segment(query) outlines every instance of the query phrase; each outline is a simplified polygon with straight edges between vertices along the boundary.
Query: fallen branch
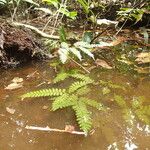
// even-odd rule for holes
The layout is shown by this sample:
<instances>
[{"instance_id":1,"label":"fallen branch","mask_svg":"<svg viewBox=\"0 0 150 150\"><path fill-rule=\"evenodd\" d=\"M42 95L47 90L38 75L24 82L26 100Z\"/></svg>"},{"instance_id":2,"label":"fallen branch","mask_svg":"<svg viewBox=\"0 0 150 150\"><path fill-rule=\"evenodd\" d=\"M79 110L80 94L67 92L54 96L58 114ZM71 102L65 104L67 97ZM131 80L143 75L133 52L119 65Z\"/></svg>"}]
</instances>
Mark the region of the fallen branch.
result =
<instances>
[{"instance_id":1,"label":"fallen branch","mask_svg":"<svg viewBox=\"0 0 150 150\"><path fill-rule=\"evenodd\" d=\"M28 28L34 31L43 37L46 38L57 40L59 40L59 36L51 35L48 34L41 31L37 28L33 26L26 24L15 22L13 22L12 25L17 26L21 26L27 28Z\"/></svg>"},{"instance_id":2,"label":"fallen branch","mask_svg":"<svg viewBox=\"0 0 150 150\"><path fill-rule=\"evenodd\" d=\"M87 136L87 134L85 132L75 131L64 130L56 129L49 128L47 125L47 127L43 127L29 126L28 125L24 128L31 130L37 130L42 131L55 132L68 133L74 134Z\"/></svg>"}]
</instances>

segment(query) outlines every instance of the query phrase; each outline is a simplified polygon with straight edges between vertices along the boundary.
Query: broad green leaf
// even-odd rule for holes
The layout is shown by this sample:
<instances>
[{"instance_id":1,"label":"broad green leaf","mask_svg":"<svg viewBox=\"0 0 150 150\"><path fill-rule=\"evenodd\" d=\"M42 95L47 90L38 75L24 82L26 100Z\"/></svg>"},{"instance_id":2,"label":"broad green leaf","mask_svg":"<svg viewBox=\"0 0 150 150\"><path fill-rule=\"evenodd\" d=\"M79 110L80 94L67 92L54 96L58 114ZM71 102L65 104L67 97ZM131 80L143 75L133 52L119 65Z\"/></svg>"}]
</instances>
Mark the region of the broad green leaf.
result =
<instances>
[{"instance_id":1,"label":"broad green leaf","mask_svg":"<svg viewBox=\"0 0 150 150\"><path fill-rule=\"evenodd\" d=\"M80 47L80 50L89 56L94 59L94 55L91 53L89 49L82 47Z\"/></svg>"},{"instance_id":2,"label":"broad green leaf","mask_svg":"<svg viewBox=\"0 0 150 150\"><path fill-rule=\"evenodd\" d=\"M81 62L82 58L80 51L79 51L74 47L70 48L69 47L70 52L72 52Z\"/></svg>"},{"instance_id":3,"label":"broad green leaf","mask_svg":"<svg viewBox=\"0 0 150 150\"><path fill-rule=\"evenodd\" d=\"M90 43L93 38L93 33L91 32L85 32L83 37L82 40L83 41L89 43Z\"/></svg>"},{"instance_id":4,"label":"broad green leaf","mask_svg":"<svg viewBox=\"0 0 150 150\"><path fill-rule=\"evenodd\" d=\"M67 9L62 7L59 11L60 12L68 17L72 19L75 19L77 15L77 12L75 11L69 12L69 10L67 10Z\"/></svg>"},{"instance_id":5,"label":"broad green leaf","mask_svg":"<svg viewBox=\"0 0 150 150\"><path fill-rule=\"evenodd\" d=\"M85 0L77 0L77 1L82 7L86 14L90 13L89 12L89 5L87 1Z\"/></svg>"},{"instance_id":6,"label":"broad green leaf","mask_svg":"<svg viewBox=\"0 0 150 150\"><path fill-rule=\"evenodd\" d=\"M58 53L60 57L60 59L63 64L67 61L69 52L67 49L63 48L59 48Z\"/></svg>"},{"instance_id":7,"label":"broad green leaf","mask_svg":"<svg viewBox=\"0 0 150 150\"><path fill-rule=\"evenodd\" d=\"M42 2L46 2L47 4L52 5L57 8L58 8L59 2L58 0L42 0Z\"/></svg>"}]
</instances>

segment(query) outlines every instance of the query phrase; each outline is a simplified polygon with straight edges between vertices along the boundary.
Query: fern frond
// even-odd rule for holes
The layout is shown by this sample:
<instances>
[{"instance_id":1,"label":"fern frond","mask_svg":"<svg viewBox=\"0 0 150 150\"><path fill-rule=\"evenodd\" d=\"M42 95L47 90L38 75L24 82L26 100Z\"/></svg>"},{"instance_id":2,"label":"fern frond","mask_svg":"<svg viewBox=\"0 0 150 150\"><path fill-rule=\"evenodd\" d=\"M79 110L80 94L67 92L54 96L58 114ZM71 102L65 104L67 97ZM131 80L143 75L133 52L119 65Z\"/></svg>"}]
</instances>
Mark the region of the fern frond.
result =
<instances>
[{"instance_id":1,"label":"fern frond","mask_svg":"<svg viewBox=\"0 0 150 150\"><path fill-rule=\"evenodd\" d=\"M77 121L79 125L80 129L81 129L85 132L87 133L91 128L92 126L91 116L89 111L87 110L86 106L82 101L78 101L75 105L74 104L72 108L74 109L77 119Z\"/></svg>"},{"instance_id":2,"label":"fern frond","mask_svg":"<svg viewBox=\"0 0 150 150\"><path fill-rule=\"evenodd\" d=\"M142 120L140 121L147 123L145 124L150 125L150 123L149 116L148 116L141 111L140 110L136 110L135 112L139 120Z\"/></svg>"},{"instance_id":3,"label":"fern frond","mask_svg":"<svg viewBox=\"0 0 150 150\"><path fill-rule=\"evenodd\" d=\"M90 77L83 74L78 74L80 73L76 74L78 73L74 74L70 74L71 77L82 80L82 81L93 82L94 82Z\"/></svg>"},{"instance_id":4,"label":"fern frond","mask_svg":"<svg viewBox=\"0 0 150 150\"><path fill-rule=\"evenodd\" d=\"M63 72L61 72L58 74L57 75L54 79L53 82L56 83L64 80L69 77L68 73L61 71Z\"/></svg>"},{"instance_id":5,"label":"fern frond","mask_svg":"<svg viewBox=\"0 0 150 150\"><path fill-rule=\"evenodd\" d=\"M72 106L75 102L76 104L76 102L78 98L77 96L73 95L70 96L70 95L66 93L56 98L55 99L53 103L52 104L52 109L53 111L64 108L70 106Z\"/></svg>"},{"instance_id":6,"label":"fern frond","mask_svg":"<svg viewBox=\"0 0 150 150\"><path fill-rule=\"evenodd\" d=\"M108 85L109 88L116 89L120 89L124 90L126 89L122 86L117 84L115 84L110 81L105 81L101 80L99 81L102 86L106 86L107 87Z\"/></svg>"},{"instance_id":7,"label":"fern frond","mask_svg":"<svg viewBox=\"0 0 150 150\"><path fill-rule=\"evenodd\" d=\"M134 117L134 115L132 111L130 111L132 110L128 108L124 108L122 111L123 117L125 121L131 125L133 125Z\"/></svg>"},{"instance_id":8,"label":"fern frond","mask_svg":"<svg viewBox=\"0 0 150 150\"><path fill-rule=\"evenodd\" d=\"M87 98L83 97L79 99L86 104L99 110L105 110L104 106L100 103L99 103L94 100Z\"/></svg>"},{"instance_id":9,"label":"fern frond","mask_svg":"<svg viewBox=\"0 0 150 150\"><path fill-rule=\"evenodd\" d=\"M127 108L127 105L125 101L122 97L118 95L114 95L114 99L118 105L119 106L122 108Z\"/></svg>"},{"instance_id":10,"label":"fern frond","mask_svg":"<svg viewBox=\"0 0 150 150\"><path fill-rule=\"evenodd\" d=\"M39 97L54 96L58 96L63 95L66 91L66 89L61 89L53 88L49 89L44 89L31 92L25 94L20 97L24 99L25 98Z\"/></svg>"},{"instance_id":11,"label":"fern frond","mask_svg":"<svg viewBox=\"0 0 150 150\"><path fill-rule=\"evenodd\" d=\"M90 82L85 81L76 81L78 82L74 82L69 88L69 91L67 92L71 93L74 92L80 88L89 84L93 82L89 81Z\"/></svg>"},{"instance_id":12,"label":"fern frond","mask_svg":"<svg viewBox=\"0 0 150 150\"><path fill-rule=\"evenodd\" d=\"M81 87L81 88L77 90L76 94L79 95L79 96L88 94L91 90L89 87L85 86L83 87Z\"/></svg>"},{"instance_id":13,"label":"fern frond","mask_svg":"<svg viewBox=\"0 0 150 150\"><path fill-rule=\"evenodd\" d=\"M142 106L137 110L144 114L150 116L150 105L146 106Z\"/></svg>"},{"instance_id":14,"label":"fern frond","mask_svg":"<svg viewBox=\"0 0 150 150\"><path fill-rule=\"evenodd\" d=\"M131 104L134 109L140 108L143 104L144 100L145 100L144 97L140 96L138 97L134 97Z\"/></svg>"}]
</instances>

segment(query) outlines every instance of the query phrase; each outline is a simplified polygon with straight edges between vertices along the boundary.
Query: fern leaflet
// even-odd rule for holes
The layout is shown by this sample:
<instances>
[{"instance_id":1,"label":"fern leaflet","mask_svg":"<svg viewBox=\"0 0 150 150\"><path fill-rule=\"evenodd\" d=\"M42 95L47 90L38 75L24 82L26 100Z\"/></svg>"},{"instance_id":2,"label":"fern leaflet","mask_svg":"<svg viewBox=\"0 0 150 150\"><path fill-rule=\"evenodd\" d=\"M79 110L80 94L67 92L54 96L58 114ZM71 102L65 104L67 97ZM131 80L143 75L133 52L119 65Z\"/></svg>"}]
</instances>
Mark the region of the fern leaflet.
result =
<instances>
[{"instance_id":1,"label":"fern leaflet","mask_svg":"<svg viewBox=\"0 0 150 150\"><path fill-rule=\"evenodd\" d=\"M83 81L92 82L94 82L91 78L85 75L81 74L71 74L70 76L74 78L79 79Z\"/></svg>"},{"instance_id":2,"label":"fern leaflet","mask_svg":"<svg viewBox=\"0 0 150 150\"><path fill-rule=\"evenodd\" d=\"M39 97L54 96L58 96L62 95L67 91L64 89L56 89L58 88L54 89L56 88L53 88L49 89L44 89L31 92L25 94L20 97L24 99L25 98Z\"/></svg>"},{"instance_id":3,"label":"fern leaflet","mask_svg":"<svg viewBox=\"0 0 150 150\"><path fill-rule=\"evenodd\" d=\"M148 116L138 109L138 110L135 111L136 114L140 121L141 120L143 122L144 122L149 125L150 125L150 123L149 116Z\"/></svg>"},{"instance_id":4,"label":"fern leaflet","mask_svg":"<svg viewBox=\"0 0 150 150\"><path fill-rule=\"evenodd\" d=\"M52 104L52 109L53 111L64 108L70 106L71 106L77 101L78 97L74 95L71 95L71 96L66 93L56 98L54 102Z\"/></svg>"},{"instance_id":5,"label":"fern leaflet","mask_svg":"<svg viewBox=\"0 0 150 150\"><path fill-rule=\"evenodd\" d=\"M114 99L118 105L122 108L126 108L127 106L125 101L121 96L117 95L116 96L115 94Z\"/></svg>"},{"instance_id":6,"label":"fern leaflet","mask_svg":"<svg viewBox=\"0 0 150 150\"><path fill-rule=\"evenodd\" d=\"M99 110L105 110L104 106L100 103L99 103L94 100L83 97L79 99L86 104Z\"/></svg>"},{"instance_id":7,"label":"fern leaflet","mask_svg":"<svg viewBox=\"0 0 150 150\"><path fill-rule=\"evenodd\" d=\"M91 89L86 86L82 87L81 88L77 90L76 94L79 95L79 96L88 94L91 90Z\"/></svg>"},{"instance_id":8,"label":"fern leaflet","mask_svg":"<svg viewBox=\"0 0 150 150\"><path fill-rule=\"evenodd\" d=\"M62 71L62 72L57 75L54 79L53 82L56 83L64 80L70 76L65 72Z\"/></svg>"},{"instance_id":9,"label":"fern leaflet","mask_svg":"<svg viewBox=\"0 0 150 150\"><path fill-rule=\"evenodd\" d=\"M91 83L91 81L87 82L88 81L76 81L78 82L74 82L69 88L69 93L73 93L74 92L80 88L86 86L86 85Z\"/></svg>"},{"instance_id":10,"label":"fern leaflet","mask_svg":"<svg viewBox=\"0 0 150 150\"><path fill-rule=\"evenodd\" d=\"M78 101L75 105L74 104L72 108L74 109L77 119L77 121L80 127L83 131L87 133L91 128L92 124L91 117L89 116L91 116L89 111L87 109L85 103L81 102L83 101Z\"/></svg>"}]
</instances>

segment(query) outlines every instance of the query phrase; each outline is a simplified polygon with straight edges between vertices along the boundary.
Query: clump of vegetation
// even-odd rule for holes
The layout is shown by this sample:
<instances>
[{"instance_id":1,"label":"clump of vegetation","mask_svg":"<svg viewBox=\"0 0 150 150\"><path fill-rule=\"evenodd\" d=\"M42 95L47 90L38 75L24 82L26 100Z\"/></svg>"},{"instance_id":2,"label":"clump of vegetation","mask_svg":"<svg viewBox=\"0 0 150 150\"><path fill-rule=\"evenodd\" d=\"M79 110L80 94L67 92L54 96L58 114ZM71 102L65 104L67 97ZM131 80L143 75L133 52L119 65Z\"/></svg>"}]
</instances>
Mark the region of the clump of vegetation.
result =
<instances>
[{"instance_id":1,"label":"clump of vegetation","mask_svg":"<svg viewBox=\"0 0 150 150\"><path fill-rule=\"evenodd\" d=\"M98 88L99 93L101 91L104 97L109 94L114 95L114 104L116 104L120 107L124 120L132 126L135 119L135 117L136 117L146 124L150 124L149 115L150 110L150 106L148 105L149 106L144 105L144 101L141 97L135 98L131 102L127 103L125 99L121 96L116 94L114 94L113 90L119 90L126 91L126 89L124 86L116 84L111 81L107 81L101 80L97 82L92 79L88 76L80 73L75 70L67 71L62 70L54 79L52 83L56 84L63 81L68 78L73 78L73 80L71 84L66 88L55 88L43 89L27 93L21 96L23 99L26 98L46 97L50 97L52 101L52 106L51 110L54 111L68 107L72 108L72 109L75 113L77 122L78 122L80 129L87 133L89 132L92 126L92 123L91 112L88 108L88 106L95 108L98 110L106 112L108 109L107 104L102 104L102 102L92 99L88 97L88 93L92 92L90 87L93 86L99 87Z\"/></svg>"},{"instance_id":2,"label":"clump of vegetation","mask_svg":"<svg viewBox=\"0 0 150 150\"><path fill-rule=\"evenodd\" d=\"M89 85L94 83L94 81L92 79L85 75L81 74L75 74L62 72L54 79L54 83L60 82L69 77L72 77L78 80L76 81L74 81L68 88L62 89L55 88L45 89L40 90L27 93L27 94L22 95L22 98L40 97L44 97L48 96L53 98L52 109L52 111L56 111L56 110L68 107L70 107L74 110L76 115L77 121L81 129L86 133L91 129L92 125L91 113L88 109L87 106L90 106L95 108L99 110L104 110L104 109L103 105L95 100L87 98L85 95L90 91Z\"/></svg>"}]
</instances>

